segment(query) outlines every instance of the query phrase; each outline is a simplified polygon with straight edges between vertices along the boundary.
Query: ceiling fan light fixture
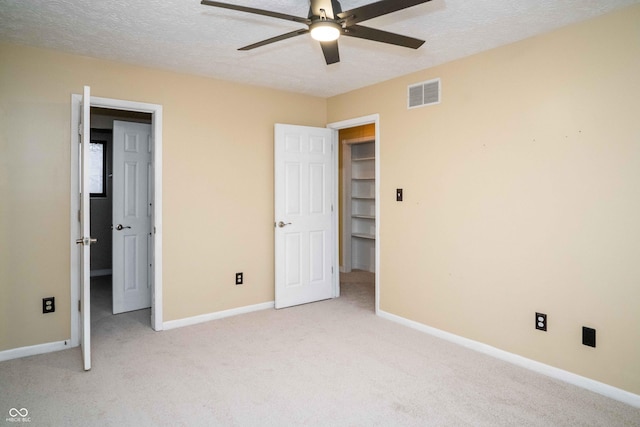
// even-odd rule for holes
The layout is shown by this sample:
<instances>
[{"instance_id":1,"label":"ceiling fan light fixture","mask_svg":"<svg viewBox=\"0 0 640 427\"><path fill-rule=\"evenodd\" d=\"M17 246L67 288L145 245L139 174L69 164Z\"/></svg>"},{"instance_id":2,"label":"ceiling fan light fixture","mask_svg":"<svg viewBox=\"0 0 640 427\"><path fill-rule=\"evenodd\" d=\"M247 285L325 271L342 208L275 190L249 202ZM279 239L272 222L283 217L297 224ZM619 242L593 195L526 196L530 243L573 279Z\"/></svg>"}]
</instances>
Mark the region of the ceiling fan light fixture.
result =
<instances>
[{"instance_id":1,"label":"ceiling fan light fixture","mask_svg":"<svg viewBox=\"0 0 640 427\"><path fill-rule=\"evenodd\" d=\"M336 40L339 38L341 31L341 26L335 22L326 20L322 20L311 24L310 31L311 37L316 40L322 42L328 42Z\"/></svg>"}]
</instances>

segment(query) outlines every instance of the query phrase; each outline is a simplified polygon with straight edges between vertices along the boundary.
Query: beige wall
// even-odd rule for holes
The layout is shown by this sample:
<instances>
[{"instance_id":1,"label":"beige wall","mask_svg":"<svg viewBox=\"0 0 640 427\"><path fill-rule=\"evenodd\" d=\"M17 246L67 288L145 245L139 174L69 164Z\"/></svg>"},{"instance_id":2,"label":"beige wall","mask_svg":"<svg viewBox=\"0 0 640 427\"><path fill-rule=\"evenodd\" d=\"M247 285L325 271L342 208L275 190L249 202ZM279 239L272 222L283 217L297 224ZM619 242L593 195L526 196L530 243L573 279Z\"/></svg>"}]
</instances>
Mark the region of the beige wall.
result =
<instances>
[{"instance_id":1,"label":"beige wall","mask_svg":"<svg viewBox=\"0 0 640 427\"><path fill-rule=\"evenodd\" d=\"M326 125L326 100L312 97L161 71L12 45L0 44L0 254L0 350L62 340L70 338L70 131L71 93L81 93L83 85L90 85L94 96L163 104L164 321L171 320L273 300L273 125L277 122L316 126ZM42 315L41 298L56 296L56 313ZM234 286L235 272L245 273L245 285Z\"/></svg>"},{"instance_id":2,"label":"beige wall","mask_svg":"<svg viewBox=\"0 0 640 427\"><path fill-rule=\"evenodd\" d=\"M329 99L329 123L379 112L381 137L381 309L404 317L636 393L640 393L640 135L640 25L640 5L561 30ZM438 77L442 79L442 104L410 110L406 108L406 85ZM597 349L581 345L581 326L597 328ZM548 313L549 332L534 330L534 312ZM394 202L394 188L404 188L404 203Z\"/></svg>"}]
</instances>

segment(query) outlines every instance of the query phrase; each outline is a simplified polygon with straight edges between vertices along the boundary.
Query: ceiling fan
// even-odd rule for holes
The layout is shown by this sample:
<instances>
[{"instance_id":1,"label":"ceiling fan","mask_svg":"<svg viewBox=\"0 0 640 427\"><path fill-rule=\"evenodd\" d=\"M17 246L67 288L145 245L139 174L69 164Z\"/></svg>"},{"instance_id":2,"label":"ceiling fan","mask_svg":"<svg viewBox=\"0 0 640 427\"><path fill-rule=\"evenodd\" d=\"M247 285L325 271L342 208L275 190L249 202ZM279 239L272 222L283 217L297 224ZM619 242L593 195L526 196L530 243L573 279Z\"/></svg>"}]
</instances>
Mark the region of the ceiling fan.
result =
<instances>
[{"instance_id":1,"label":"ceiling fan","mask_svg":"<svg viewBox=\"0 0 640 427\"><path fill-rule=\"evenodd\" d=\"M309 16L305 18L272 11L254 8L208 0L202 0L200 4L240 11L282 19L296 22L307 26L307 28L297 30L264 40L238 49L239 50L249 50L304 34L310 33L312 38L320 42L327 65L335 63L340 61L337 39L342 35L364 39L416 49L422 45L425 41L360 25L360 22L384 15L430 1L431 0L382 0L343 12L339 0L310 0Z\"/></svg>"}]
</instances>

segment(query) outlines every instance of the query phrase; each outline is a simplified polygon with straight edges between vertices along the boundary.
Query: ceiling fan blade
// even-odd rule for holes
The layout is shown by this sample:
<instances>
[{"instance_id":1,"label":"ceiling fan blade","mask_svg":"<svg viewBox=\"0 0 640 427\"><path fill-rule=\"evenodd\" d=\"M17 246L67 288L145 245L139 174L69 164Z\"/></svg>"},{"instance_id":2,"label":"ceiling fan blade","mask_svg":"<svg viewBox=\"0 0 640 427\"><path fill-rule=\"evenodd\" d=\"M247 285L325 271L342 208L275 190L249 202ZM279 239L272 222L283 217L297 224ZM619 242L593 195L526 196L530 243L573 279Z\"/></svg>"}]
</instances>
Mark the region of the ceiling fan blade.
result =
<instances>
[{"instance_id":1,"label":"ceiling fan blade","mask_svg":"<svg viewBox=\"0 0 640 427\"><path fill-rule=\"evenodd\" d=\"M369 4L343 12L337 14L339 19L344 20L347 27L363 21L394 12L431 1L432 0L382 0L377 2Z\"/></svg>"},{"instance_id":2,"label":"ceiling fan blade","mask_svg":"<svg viewBox=\"0 0 640 427\"><path fill-rule=\"evenodd\" d=\"M327 66L328 65L339 62L340 60L339 53L338 44L337 40L329 42L320 42Z\"/></svg>"},{"instance_id":3,"label":"ceiling fan blade","mask_svg":"<svg viewBox=\"0 0 640 427\"><path fill-rule=\"evenodd\" d=\"M264 40L238 49L244 51L267 45L272 43L290 38L304 34L308 33L310 29L300 29L284 34Z\"/></svg>"},{"instance_id":4,"label":"ceiling fan blade","mask_svg":"<svg viewBox=\"0 0 640 427\"><path fill-rule=\"evenodd\" d=\"M385 31L368 27L357 25L353 25L342 31L344 36L354 37L364 39L415 49L419 48L426 41Z\"/></svg>"},{"instance_id":5,"label":"ceiling fan blade","mask_svg":"<svg viewBox=\"0 0 640 427\"><path fill-rule=\"evenodd\" d=\"M214 1L208 0L202 0L200 4L211 6L228 9L250 13L282 19L296 22L308 25L311 21L309 19L272 11L236 5Z\"/></svg>"}]
</instances>

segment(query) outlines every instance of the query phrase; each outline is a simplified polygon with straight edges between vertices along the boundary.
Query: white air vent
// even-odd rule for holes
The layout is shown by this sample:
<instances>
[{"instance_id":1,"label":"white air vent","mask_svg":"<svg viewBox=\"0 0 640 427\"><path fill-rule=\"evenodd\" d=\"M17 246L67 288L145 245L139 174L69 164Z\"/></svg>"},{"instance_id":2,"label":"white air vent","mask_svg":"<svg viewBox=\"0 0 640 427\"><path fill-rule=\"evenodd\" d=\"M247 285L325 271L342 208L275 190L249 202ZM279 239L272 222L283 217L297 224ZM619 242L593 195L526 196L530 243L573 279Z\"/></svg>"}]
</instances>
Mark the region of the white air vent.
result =
<instances>
[{"instance_id":1,"label":"white air vent","mask_svg":"<svg viewBox=\"0 0 640 427\"><path fill-rule=\"evenodd\" d=\"M440 91L440 78L408 86L408 107L409 109L428 105L439 104L441 96Z\"/></svg>"}]
</instances>

